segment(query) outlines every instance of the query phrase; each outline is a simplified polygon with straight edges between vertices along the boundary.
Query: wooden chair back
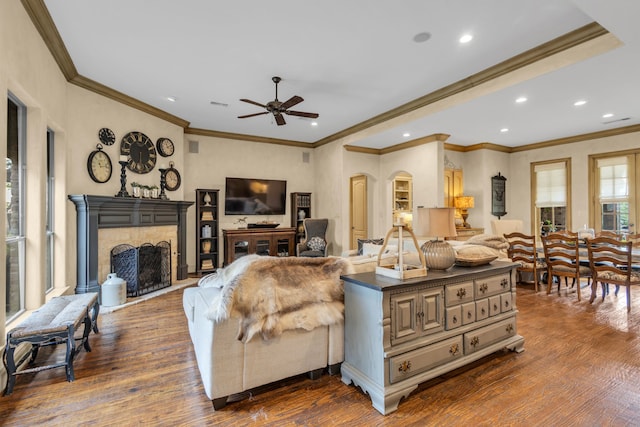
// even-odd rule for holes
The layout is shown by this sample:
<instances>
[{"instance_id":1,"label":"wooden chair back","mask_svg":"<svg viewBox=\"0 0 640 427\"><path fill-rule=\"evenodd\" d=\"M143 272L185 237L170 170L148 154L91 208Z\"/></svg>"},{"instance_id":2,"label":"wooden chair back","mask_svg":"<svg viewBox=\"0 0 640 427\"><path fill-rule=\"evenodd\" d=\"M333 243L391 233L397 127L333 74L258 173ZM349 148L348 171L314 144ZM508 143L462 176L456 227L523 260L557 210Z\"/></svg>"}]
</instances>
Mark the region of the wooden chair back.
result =
<instances>
[{"instance_id":1,"label":"wooden chair back","mask_svg":"<svg viewBox=\"0 0 640 427\"><path fill-rule=\"evenodd\" d=\"M560 279L564 277L567 284L566 278L573 278L576 285L578 301L581 301L580 283L580 279L585 277L589 279L592 276L589 267L580 264L579 249L579 241L577 233L562 231L564 232L555 232L542 237L545 257L545 261L547 268L547 294L550 293L554 277L558 279L558 293L560 290Z\"/></svg>"},{"instance_id":2,"label":"wooden chair back","mask_svg":"<svg viewBox=\"0 0 640 427\"><path fill-rule=\"evenodd\" d=\"M509 244L508 252L508 257L514 262L519 264L516 270L518 274L518 278L517 282L521 282L521 273L526 272L531 273L533 277L534 288L537 293L538 291L539 276L544 268L544 262L538 256L536 244L536 239L535 235L529 235L519 232L514 232L503 235Z\"/></svg>"},{"instance_id":3,"label":"wooden chair back","mask_svg":"<svg viewBox=\"0 0 640 427\"><path fill-rule=\"evenodd\" d=\"M627 300L627 311L630 311L630 289L631 285L640 285L640 273L633 270L632 255L633 243L631 240L623 241L607 237L599 237L587 240L587 247L590 266L593 278L592 291L590 302L594 301L598 282L602 283L603 295L603 299L605 295L605 286L612 284L620 286L626 286Z\"/></svg>"}]
</instances>

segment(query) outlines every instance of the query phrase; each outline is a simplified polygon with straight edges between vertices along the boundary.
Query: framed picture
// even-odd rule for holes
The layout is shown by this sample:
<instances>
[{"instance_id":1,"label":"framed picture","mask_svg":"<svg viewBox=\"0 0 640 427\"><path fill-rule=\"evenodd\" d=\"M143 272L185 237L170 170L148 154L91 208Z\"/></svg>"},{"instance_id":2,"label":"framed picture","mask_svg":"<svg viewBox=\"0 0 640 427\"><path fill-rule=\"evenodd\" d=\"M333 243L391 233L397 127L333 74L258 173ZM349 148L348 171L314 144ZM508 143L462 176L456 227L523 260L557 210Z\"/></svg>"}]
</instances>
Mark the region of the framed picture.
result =
<instances>
[{"instance_id":1,"label":"framed picture","mask_svg":"<svg viewBox=\"0 0 640 427\"><path fill-rule=\"evenodd\" d=\"M491 178L492 200L492 207L491 214L498 217L499 220L501 216L507 215L506 208L506 178L499 173Z\"/></svg>"}]
</instances>

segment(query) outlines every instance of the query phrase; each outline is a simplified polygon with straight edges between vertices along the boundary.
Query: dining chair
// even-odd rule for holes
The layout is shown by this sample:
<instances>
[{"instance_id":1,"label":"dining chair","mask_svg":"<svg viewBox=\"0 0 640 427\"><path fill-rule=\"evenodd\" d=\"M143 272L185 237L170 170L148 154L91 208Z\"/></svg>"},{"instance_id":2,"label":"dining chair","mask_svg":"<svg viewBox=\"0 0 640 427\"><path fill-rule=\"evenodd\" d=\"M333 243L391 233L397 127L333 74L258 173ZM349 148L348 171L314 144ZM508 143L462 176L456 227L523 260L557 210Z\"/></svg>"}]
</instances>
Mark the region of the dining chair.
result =
<instances>
[{"instance_id":1,"label":"dining chair","mask_svg":"<svg viewBox=\"0 0 640 427\"><path fill-rule=\"evenodd\" d=\"M516 270L517 278L516 283L525 283L522 279L522 273L532 273L535 292L539 291L540 275L543 273L546 266L544 260L539 257L537 251L535 235L528 235L518 232L502 234L509 243L507 254L512 262L518 263Z\"/></svg>"},{"instance_id":2,"label":"dining chair","mask_svg":"<svg viewBox=\"0 0 640 427\"><path fill-rule=\"evenodd\" d=\"M602 286L603 301L607 293L605 287L608 284L614 284L617 286L626 286L627 306L627 311L631 310L631 302L630 289L632 285L640 285L640 272L633 269L632 252L633 246L633 242L629 240L623 241L606 237L599 237L587 240L587 247L589 259L593 277L592 288L590 303L595 300L597 289L597 283L600 282Z\"/></svg>"},{"instance_id":3,"label":"dining chair","mask_svg":"<svg viewBox=\"0 0 640 427\"><path fill-rule=\"evenodd\" d=\"M587 278L587 283L590 284L591 274L591 269L587 266L580 264L579 247L579 241L577 233L556 232L542 237L545 259L545 263L547 267L547 294L550 294L554 278L558 278L558 293L560 293L561 279L565 277L565 284L568 293L567 279L572 278L576 284L578 302L581 300L581 289L580 282L581 278Z\"/></svg>"}]
</instances>

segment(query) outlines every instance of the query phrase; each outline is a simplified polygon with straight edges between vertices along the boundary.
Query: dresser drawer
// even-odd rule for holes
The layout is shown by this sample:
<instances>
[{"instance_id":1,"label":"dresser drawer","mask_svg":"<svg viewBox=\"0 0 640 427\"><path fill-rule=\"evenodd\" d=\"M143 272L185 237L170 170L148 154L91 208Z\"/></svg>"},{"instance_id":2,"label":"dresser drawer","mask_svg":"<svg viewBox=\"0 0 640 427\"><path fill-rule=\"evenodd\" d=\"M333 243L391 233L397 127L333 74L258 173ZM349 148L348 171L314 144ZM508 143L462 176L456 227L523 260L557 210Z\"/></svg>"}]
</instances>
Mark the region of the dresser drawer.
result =
<instances>
[{"instance_id":1,"label":"dresser drawer","mask_svg":"<svg viewBox=\"0 0 640 427\"><path fill-rule=\"evenodd\" d=\"M462 336L457 336L416 350L393 357L389 359L390 367L390 377L389 379L391 383L397 382L440 365L442 365L459 358L463 355Z\"/></svg>"},{"instance_id":2,"label":"dresser drawer","mask_svg":"<svg viewBox=\"0 0 640 427\"><path fill-rule=\"evenodd\" d=\"M475 322L476 318L476 306L475 302L471 302L461 305L462 311L462 324L465 325Z\"/></svg>"},{"instance_id":3,"label":"dresser drawer","mask_svg":"<svg viewBox=\"0 0 640 427\"><path fill-rule=\"evenodd\" d=\"M489 316L494 316L500 314L502 311L502 306L501 297L500 295L496 295L489 298Z\"/></svg>"},{"instance_id":4,"label":"dresser drawer","mask_svg":"<svg viewBox=\"0 0 640 427\"><path fill-rule=\"evenodd\" d=\"M472 281L463 283L447 286L445 292L445 302L447 307L451 306L464 303L470 302L474 300L474 288L473 290L474 283Z\"/></svg>"},{"instance_id":5,"label":"dresser drawer","mask_svg":"<svg viewBox=\"0 0 640 427\"><path fill-rule=\"evenodd\" d=\"M464 342L465 354L469 354L479 350L509 337L516 335L516 316L510 318L482 328L464 334Z\"/></svg>"},{"instance_id":6,"label":"dresser drawer","mask_svg":"<svg viewBox=\"0 0 640 427\"><path fill-rule=\"evenodd\" d=\"M474 283L476 295L476 298L481 298L503 293L510 290L510 274L508 273L475 280Z\"/></svg>"},{"instance_id":7,"label":"dresser drawer","mask_svg":"<svg viewBox=\"0 0 640 427\"><path fill-rule=\"evenodd\" d=\"M452 307L447 307L445 311L446 313L446 329L451 330L459 327L463 325L462 316L462 307L459 305Z\"/></svg>"},{"instance_id":8,"label":"dresser drawer","mask_svg":"<svg viewBox=\"0 0 640 427\"><path fill-rule=\"evenodd\" d=\"M510 293L505 293L500 295L501 299L501 312L505 312L510 311L513 309L512 297L512 293L508 292Z\"/></svg>"},{"instance_id":9,"label":"dresser drawer","mask_svg":"<svg viewBox=\"0 0 640 427\"><path fill-rule=\"evenodd\" d=\"M489 317L489 300L485 298L486 299L479 300L475 302L476 306L476 317L478 321L485 319Z\"/></svg>"}]
</instances>

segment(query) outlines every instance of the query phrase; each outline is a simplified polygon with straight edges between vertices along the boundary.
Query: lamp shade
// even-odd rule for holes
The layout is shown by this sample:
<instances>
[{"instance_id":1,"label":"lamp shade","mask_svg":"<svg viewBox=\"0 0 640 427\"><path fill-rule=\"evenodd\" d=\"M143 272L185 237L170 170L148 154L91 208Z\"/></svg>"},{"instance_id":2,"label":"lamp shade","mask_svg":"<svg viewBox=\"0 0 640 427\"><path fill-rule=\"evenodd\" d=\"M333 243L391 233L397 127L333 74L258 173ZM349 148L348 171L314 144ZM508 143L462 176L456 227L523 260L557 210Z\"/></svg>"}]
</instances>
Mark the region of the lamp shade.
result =
<instances>
[{"instance_id":1,"label":"lamp shade","mask_svg":"<svg viewBox=\"0 0 640 427\"><path fill-rule=\"evenodd\" d=\"M420 236L431 237L453 237L457 235L455 224L455 210L452 208L418 208L418 225L417 229Z\"/></svg>"},{"instance_id":2,"label":"lamp shade","mask_svg":"<svg viewBox=\"0 0 640 427\"><path fill-rule=\"evenodd\" d=\"M474 197L472 196L458 196L460 197L455 197L454 202L455 209L456 208L461 209L465 209L474 208Z\"/></svg>"}]
</instances>

